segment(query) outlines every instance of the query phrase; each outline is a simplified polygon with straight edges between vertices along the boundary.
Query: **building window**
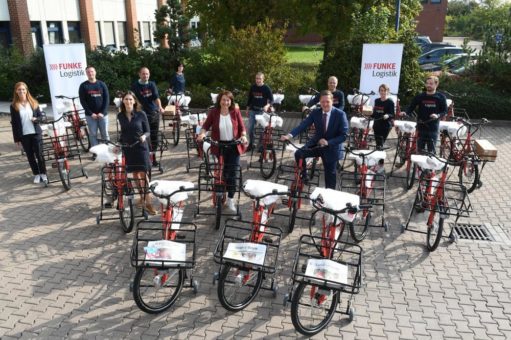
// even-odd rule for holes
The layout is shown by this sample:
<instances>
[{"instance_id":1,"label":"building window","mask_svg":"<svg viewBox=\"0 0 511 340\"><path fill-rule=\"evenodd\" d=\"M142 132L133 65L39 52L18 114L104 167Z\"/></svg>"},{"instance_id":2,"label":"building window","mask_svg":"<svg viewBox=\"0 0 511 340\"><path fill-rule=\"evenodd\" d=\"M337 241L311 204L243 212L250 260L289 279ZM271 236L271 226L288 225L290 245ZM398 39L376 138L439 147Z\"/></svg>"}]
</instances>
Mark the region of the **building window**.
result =
<instances>
[{"instance_id":1,"label":"building window","mask_svg":"<svg viewBox=\"0 0 511 340\"><path fill-rule=\"evenodd\" d=\"M118 28L118 35L119 39L118 44L120 47L125 47L126 45L126 23L124 22L117 22Z\"/></svg>"},{"instance_id":2,"label":"building window","mask_svg":"<svg viewBox=\"0 0 511 340\"><path fill-rule=\"evenodd\" d=\"M433 4L440 4L441 2L441 0L430 0L430 3Z\"/></svg>"},{"instance_id":3,"label":"building window","mask_svg":"<svg viewBox=\"0 0 511 340\"><path fill-rule=\"evenodd\" d=\"M141 40L141 44L144 48L145 47L151 46L151 37L152 35L150 22L139 22L139 29L141 33L140 36Z\"/></svg>"},{"instance_id":4,"label":"building window","mask_svg":"<svg viewBox=\"0 0 511 340\"><path fill-rule=\"evenodd\" d=\"M31 34L34 48L40 47L44 46L43 45L40 22L31 22Z\"/></svg>"},{"instance_id":5,"label":"building window","mask_svg":"<svg viewBox=\"0 0 511 340\"><path fill-rule=\"evenodd\" d=\"M101 31L100 22L95 22L96 26L96 32L97 44L98 46L102 46Z\"/></svg>"},{"instance_id":6,"label":"building window","mask_svg":"<svg viewBox=\"0 0 511 340\"><path fill-rule=\"evenodd\" d=\"M8 21L4 21L6 22L0 22L0 47L4 48L8 48L12 43L12 38L10 32L10 26Z\"/></svg>"},{"instance_id":7,"label":"building window","mask_svg":"<svg viewBox=\"0 0 511 340\"><path fill-rule=\"evenodd\" d=\"M68 26L69 42L72 43L79 43L83 40L81 40L80 23L78 22L68 22Z\"/></svg>"},{"instance_id":8,"label":"building window","mask_svg":"<svg viewBox=\"0 0 511 340\"><path fill-rule=\"evenodd\" d=\"M110 22L104 22L103 25L104 30L103 35L104 39L103 44L103 46L110 46L115 47L115 43L114 26L114 22L108 21Z\"/></svg>"},{"instance_id":9,"label":"building window","mask_svg":"<svg viewBox=\"0 0 511 340\"><path fill-rule=\"evenodd\" d=\"M60 22L48 22L47 24L48 34L48 38L49 44L58 44L63 43L63 38L61 24Z\"/></svg>"}]
</instances>

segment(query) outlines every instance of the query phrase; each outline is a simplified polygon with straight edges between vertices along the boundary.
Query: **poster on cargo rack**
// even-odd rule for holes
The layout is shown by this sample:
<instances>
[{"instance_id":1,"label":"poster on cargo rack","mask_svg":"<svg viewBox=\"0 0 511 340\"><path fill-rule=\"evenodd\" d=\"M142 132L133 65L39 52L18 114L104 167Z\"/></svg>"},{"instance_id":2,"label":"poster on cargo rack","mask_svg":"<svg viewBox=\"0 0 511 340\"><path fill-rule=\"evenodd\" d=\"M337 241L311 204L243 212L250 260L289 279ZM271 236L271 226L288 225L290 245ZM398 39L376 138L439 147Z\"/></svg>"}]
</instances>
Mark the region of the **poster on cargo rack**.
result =
<instances>
[{"instance_id":1,"label":"poster on cargo rack","mask_svg":"<svg viewBox=\"0 0 511 340\"><path fill-rule=\"evenodd\" d=\"M401 67L403 48L403 44L364 44L361 67L361 73L359 89L362 93L369 93L374 90L375 95L371 96L371 101L368 105L373 105L374 99L379 98L378 89L381 84L385 84L389 86L391 93L398 93Z\"/></svg>"},{"instance_id":2,"label":"poster on cargo rack","mask_svg":"<svg viewBox=\"0 0 511 340\"><path fill-rule=\"evenodd\" d=\"M87 66L86 59L85 46L81 43L76 44L45 44L43 48L52 104L53 114L54 119L60 117L62 112L71 110L72 108L70 101L64 102L54 97L58 95L63 95L69 97L78 97L79 85L87 79L85 69ZM75 102L80 110L81 108L80 101L76 98ZM49 98L44 98L43 101L49 101Z\"/></svg>"}]
</instances>

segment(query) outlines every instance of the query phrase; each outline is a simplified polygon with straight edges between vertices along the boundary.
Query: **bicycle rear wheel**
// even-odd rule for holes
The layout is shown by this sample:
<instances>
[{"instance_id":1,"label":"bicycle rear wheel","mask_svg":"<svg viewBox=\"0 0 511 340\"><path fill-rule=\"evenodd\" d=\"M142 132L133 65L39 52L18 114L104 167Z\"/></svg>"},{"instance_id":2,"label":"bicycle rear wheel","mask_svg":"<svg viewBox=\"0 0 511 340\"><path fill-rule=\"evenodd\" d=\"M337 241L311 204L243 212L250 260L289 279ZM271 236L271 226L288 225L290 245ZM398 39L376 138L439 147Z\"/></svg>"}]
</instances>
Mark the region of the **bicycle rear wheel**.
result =
<instances>
[{"instance_id":1,"label":"bicycle rear wheel","mask_svg":"<svg viewBox=\"0 0 511 340\"><path fill-rule=\"evenodd\" d=\"M276 168L276 153L272 146L267 146L267 147L263 149L259 160L260 166L260 170L261 174L264 179L268 179L273 175Z\"/></svg>"},{"instance_id":2,"label":"bicycle rear wheel","mask_svg":"<svg viewBox=\"0 0 511 340\"><path fill-rule=\"evenodd\" d=\"M147 313L153 314L162 312L171 307L177 299L184 283L185 273L185 269L175 269L175 268L163 270L146 267L139 267L134 278L133 295L134 299L138 307L142 310Z\"/></svg>"},{"instance_id":3,"label":"bicycle rear wheel","mask_svg":"<svg viewBox=\"0 0 511 340\"><path fill-rule=\"evenodd\" d=\"M408 190L412 188L415 181L416 174L417 170L417 165L412 163L411 160L407 160L406 165L406 189Z\"/></svg>"},{"instance_id":4,"label":"bicycle rear wheel","mask_svg":"<svg viewBox=\"0 0 511 340\"><path fill-rule=\"evenodd\" d=\"M180 136L180 122L176 120L176 121L173 122L173 131L172 135L173 139L173 145L176 146L178 145Z\"/></svg>"},{"instance_id":5,"label":"bicycle rear wheel","mask_svg":"<svg viewBox=\"0 0 511 340\"><path fill-rule=\"evenodd\" d=\"M466 188L468 193L473 192L476 188L478 184L479 180L479 171L478 164L475 163L474 159L466 159L460 167L458 175L459 179L459 183Z\"/></svg>"},{"instance_id":6,"label":"bicycle rear wheel","mask_svg":"<svg viewBox=\"0 0 511 340\"><path fill-rule=\"evenodd\" d=\"M219 300L224 308L232 312L236 312L242 310L252 302L257 295L262 285L263 274L262 272L245 268L241 269L229 264L225 264L219 278L217 291Z\"/></svg>"},{"instance_id":7,"label":"bicycle rear wheel","mask_svg":"<svg viewBox=\"0 0 511 340\"><path fill-rule=\"evenodd\" d=\"M437 205L435 211L431 211L430 214L434 214L432 225L428 225L427 236L427 249L431 252L435 250L438 246L442 236L443 231L444 219L443 215L445 208L441 206Z\"/></svg>"},{"instance_id":8,"label":"bicycle rear wheel","mask_svg":"<svg viewBox=\"0 0 511 340\"><path fill-rule=\"evenodd\" d=\"M214 201L216 214L215 217L215 228L217 231L220 227L221 223L222 212L222 208L224 199L224 193L219 193L215 192L214 194L213 192L213 197Z\"/></svg>"},{"instance_id":9,"label":"bicycle rear wheel","mask_svg":"<svg viewBox=\"0 0 511 340\"><path fill-rule=\"evenodd\" d=\"M70 170L68 161L69 160L66 159L62 160L57 160L57 164L59 176L63 185L65 189L66 190L70 190L71 186Z\"/></svg>"},{"instance_id":10,"label":"bicycle rear wheel","mask_svg":"<svg viewBox=\"0 0 511 340\"><path fill-rule=\"evenodd\" d=\"M119 216L122 228L125 233L130 233L134 226L134 217L133 200L126 195L123 195L118 197L118 206Z\"/></svg>"},{"instance_id":11,"label":"bicycle rear wheel","mask_svg":"<svg viewBox=\"0 0 511 340\"><path fill-rule=\"evenodd\" d=\"M296 224L297 209L298 211L297 204L297 198L288 198L292 200L292 202L289 213L289 218L288 231L289 235L294 230L295 222Z\"/></svg>"},{"instance_id":12,"label":"bicycle rear wheel","mask_svg":"<svg viewBox=\"0 0 511 340\"><path fill-rule=\"evenodd\" d=\"M89 136L89 132L87 126L81 126L80 129L78 139L81 146L84 152L88 152L91 146L90 138Z\"/></svg>"},{"instance_id":13,"label":"bicycle rear wheel","mask_svg":"<svg viewBox=\"0 0 511 340\"><path fill-rule=\"evenodd\" d=\"M291 309L291 316L294 327L297 331L306 336L312 336L322 331L330 322L335 313L339 298L340 291L322 288L316 285L304 282L300 282L293 295Z\"/></svg>"},{"instance_id":14,"label":"bicycle rear wheel","mask_svg":"<svg viewBox=\"0 0 511 340\"><path fill-rule=\"evenodd\" d=\"M371 213L368 209L364 209L358 213L355 219L353 222L349 224L350 235L356 243L360 242L366 237L368 230L369 225L372 217Z\"/></svg>"}]
</instances>

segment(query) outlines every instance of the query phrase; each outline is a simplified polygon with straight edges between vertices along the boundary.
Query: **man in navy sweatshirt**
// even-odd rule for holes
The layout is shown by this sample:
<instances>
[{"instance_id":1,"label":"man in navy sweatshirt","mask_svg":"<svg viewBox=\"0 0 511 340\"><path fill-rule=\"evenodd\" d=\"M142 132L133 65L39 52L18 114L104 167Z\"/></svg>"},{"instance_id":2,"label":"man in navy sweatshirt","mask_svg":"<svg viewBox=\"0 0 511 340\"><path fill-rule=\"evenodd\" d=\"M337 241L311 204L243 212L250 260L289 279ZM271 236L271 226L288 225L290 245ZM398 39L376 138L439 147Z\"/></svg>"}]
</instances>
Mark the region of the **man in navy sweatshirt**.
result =
<instances>
[{"instance_id":1,"label":"man in navy sweatshirt","mask_svg":"<svg viewBox=\"0 0 511 340\"><path fill-rule=\"evenodd\" d=\"M271 90L269 86L264 83L264 74L261 72L257 72L255 79L255 83L251 87L248 95L247 106L247 113L249 117L249 145L247 151L251 151L253 147L255 127L256 119L255 120L256 115L261 115L264 111L268 111L269 107L273 104L273 95Z\"/></svg>"},{"instance_id":2,"label":"man in navy sweatshirt","mask_svg":"<svg viewBox=\"0 0 511 340\"><path fill-rule=\"evenodd\" d=\"M97 131L99 127L102 140L109 140L108 127L108 115L109 93L105 83L96 79L96 69L92 66L88 66L86 69L86 73L88 80L82 83L79 88L79 96L80 102L85 111L85 115L88 126L90 137L91 146L97 145Z\"/></svg>"},{"instance_id":3,"label":"man in navy sweatshirt","mask_svg":"<svg viewBox=\"0 0 511 340\"><path fill-rule=\"evenodd\" d=\"M332 92L333 98L333 106L337 108L342 111L344 110L345 101L344 98L344 93L340 90L337 89L338 83L338 79L334 76L330 76L328 79L328 91ZM309 102L307 105L302 108L302 111L315 105L319 103L320 99L320 93L317 93Z\"/></svg>"},{"instance_id":4,"label":"man in navy sweatshirt","mask_svg":"<svg viewBox=\"0 0 511 340\"><path fill-rule=\"evenodd\" d=\"M153 81L149 81L150 73L149 69L146 67L141 67L139 71L139 79L133 83L131 89L135 94L143 109L147 116L150 128L151 150L156 151L158 144L158 133L159 129L160 115L164 112L156 85ZM157 167L159 165L154 156L153 159L153 166Z\"/></svg>"}]
</instances>

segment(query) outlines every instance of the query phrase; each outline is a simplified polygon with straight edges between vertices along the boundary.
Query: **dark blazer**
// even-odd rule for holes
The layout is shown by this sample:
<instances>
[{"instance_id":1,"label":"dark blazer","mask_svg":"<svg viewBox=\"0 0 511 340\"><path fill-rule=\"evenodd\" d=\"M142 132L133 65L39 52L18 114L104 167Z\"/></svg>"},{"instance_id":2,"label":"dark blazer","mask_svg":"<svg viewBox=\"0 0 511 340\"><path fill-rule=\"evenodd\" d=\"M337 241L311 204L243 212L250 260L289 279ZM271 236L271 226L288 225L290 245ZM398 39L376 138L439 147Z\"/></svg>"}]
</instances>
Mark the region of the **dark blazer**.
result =
<instances>
[{"instance_id":1,"label":"dark blazer","mask_svg":"<svg viewBox=\"0 0 511 340\"><path fill-rule=\"evenodd\" d=\"M20 115L19 111L14 108L11 103L10 110L11 118L11 122L13 133L13 138L15 143L21 142L23 135L23 129ZM35 122L33 122L36 134L42 136L42 130L39 124L43 116L39 106L34 109L33 107L33 116L39 119Z\"/></svg>"},{"instance_id":2,"label":"dark blazer","mask_svg":"<svg viewBox=\"0 0 511 340\"><path fill-rule=\"evenodd\" d=\"M207 132L211 127L211 138L216 141L220 141L220 132L219 128L220 116L220 110L216 108L210 109L210 111L202 127ZM241 114L240 109L234 109L229 112L233 128L234 139L239 139L246 131ZM240 155L244 153L246 147L242 144L238 144L237 148ZM212 153L218 156L218 148L212 145Z\"/></svg>"},{"instance_id":3,"label":"dark blazer","mask_svg":"<svg viewBox=\"0 0 511 340\"><path fill-rule=\"evenodd\" d=\"M324 156L332 160L338 160L340 154L341 144L346 140L349 127L345 112L334 107L332 107L326 133L324 133L322 108L314 109L300 124L289 133L294 137L304 131L314 123L315 129L315 133L306 144L307 147L312 147L316 145L320 139L325 138L328 142L328 146Z\"/></svg>"}]
</instances>

